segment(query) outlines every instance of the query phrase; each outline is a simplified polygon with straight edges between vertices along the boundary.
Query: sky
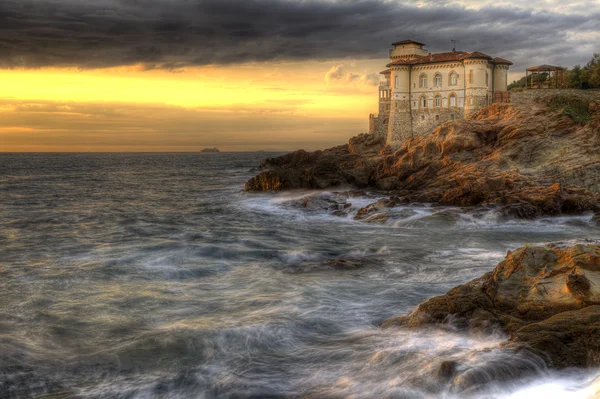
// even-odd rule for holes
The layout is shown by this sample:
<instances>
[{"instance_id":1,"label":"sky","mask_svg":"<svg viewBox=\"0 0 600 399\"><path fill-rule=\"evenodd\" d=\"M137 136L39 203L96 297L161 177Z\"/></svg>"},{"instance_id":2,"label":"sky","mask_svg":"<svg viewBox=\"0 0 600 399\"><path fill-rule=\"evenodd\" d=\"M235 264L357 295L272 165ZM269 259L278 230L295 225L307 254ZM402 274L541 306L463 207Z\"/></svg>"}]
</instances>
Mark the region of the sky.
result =
<instances>
[{"instance_id":1,"label":"sky","mask_svg":"<svg viewBox=\"0 0 600 399\"><path fill-rule=\"evenodd\" d=\"M453 39L458 40L457 50L478 51L514 61L509 78L518 79L526 67L545 63L569 67L587 62L600 48L600 0L538 0L518 1L494 0L60 0L0 0L0 152L37 151L192 151L215 146L225 151L320 149L346 142L350 137L368 130L368 114L377 111L377 83L392 42L407 39L423 42L431 52L451 51Z\"/></svg>"}]
</instances>

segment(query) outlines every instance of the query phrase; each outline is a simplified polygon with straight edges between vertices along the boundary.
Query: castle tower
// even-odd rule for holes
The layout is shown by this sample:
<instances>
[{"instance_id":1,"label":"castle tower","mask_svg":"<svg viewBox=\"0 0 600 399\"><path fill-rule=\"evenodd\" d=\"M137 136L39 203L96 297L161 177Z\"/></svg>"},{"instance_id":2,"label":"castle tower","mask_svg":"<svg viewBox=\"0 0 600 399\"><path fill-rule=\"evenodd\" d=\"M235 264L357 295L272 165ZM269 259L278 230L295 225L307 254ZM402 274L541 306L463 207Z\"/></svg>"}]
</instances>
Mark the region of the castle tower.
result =
<instances>
[{"instance_id":1,"label":"castle tower","mask_svg":"<svg viewBox=\"0 0 600 399\"><path fill-rule=\"evenodd\" d=\"M464 62L466 75L465 96L465 107L464 105L465 115L467 116L487 106L491 100L489 97L488 89L491 93L492 82L491 69L488 68L491 57L479 52L474 52L463 58Z\"/></svg>"},{"instance_id":2,"label":"castle tower","mask_svg":"<svg viewBox=\"0 0 600 399\"><path fill-rule=\"evenodd\" d=\"M391 95L390 76L392 71L388 69L379 73L384 76L384 80L381 81L378 88L379 94L379 107L378 105L379 114L377 115L371 114L369 118L369 133L372 134L379 139L386 140L388 133L388 126L390 110Z\"/></svg>"},{"instance_id":3,"label":"castle tower","mask_svg":"<svg viewBox=\"0 0 600 399\"><path fill-rule=\"evenodd\" d=\"M397 147L406 139L412 137L412 123L410 99L410 66L406 65L395 65L391 67L391 81L392 85L391 96L391 103L387 138L386 142L393 147Z\"/></svg>"},{"instance_id":4,"label":"castle tower","mask_svg":"<svg viewBox=\"0 0 600 399\"><path fill-rule=\"evenodd\" d=\"M389 56L392 61L403 59L409 60L428 55L428 51L424 48L425 44L421 43L411 40L403 40L392 44L393 48L389 53Z\"/></svg>"}]
</instances>

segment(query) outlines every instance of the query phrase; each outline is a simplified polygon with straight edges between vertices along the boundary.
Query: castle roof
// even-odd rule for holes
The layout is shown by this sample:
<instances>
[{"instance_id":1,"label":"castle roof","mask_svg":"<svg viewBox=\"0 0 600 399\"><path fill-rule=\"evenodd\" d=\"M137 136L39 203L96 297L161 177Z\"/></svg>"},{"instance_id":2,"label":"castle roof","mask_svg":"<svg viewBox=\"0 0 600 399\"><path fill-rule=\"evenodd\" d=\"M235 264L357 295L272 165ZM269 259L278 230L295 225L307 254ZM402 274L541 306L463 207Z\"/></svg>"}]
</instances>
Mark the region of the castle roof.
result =
<instances>
[{"instance_id":1,"label":"castle roof","mask_svg":"<svg viewBox=\"0 0 600 399\"><path fill-rule=\"evenodd\" d=\"M464 57L464 59L485 59L492 60L492 57L486 54L476 51L471 53Z\"/></svg>"},{"instance_id":2,"label":"castle roof","mask_svg":"<svg viewBox=\"0 0 600 399\"><path fill-rule=\"evenodd\" d=\"M386 69L386 70L380 72L380 74L386 75L387 74L391 74L391 70L390 69Z\"/></svg>"},{"instance_id":3,"label":"castle roof","mask_svg":"<svg viewBox=\"0 0 600 399\"><path fill-rule=\"evenodd\" d=\"M399 65L417 65L435 63L457 61L461 61L465 59L486 59L492 61L492 63L505 64L512 65L512 62L499 58L492 59L492 57L486 54L477 51L471 53L459 51L452 51L454 52L437 53L411 59L401 59L395 60L386 65L388 67Z\"/></svg>"},{"instance_id":4,"label":"castle roof","mask_svg":"<svg viewBox=\"0 0 600 399\"><path fill-rule=\"evenodd\" d=\"M409 44L414 44L422 46L425 46L425 44L412 40L402 40L391 44L393 45L393 46Z\"/></svg>"},{"instance_id":5,"label":"castle roof","mask_svg":"<svg viewBox=\"0 0 600 399\"><path fill-rule=\"evenodd\" d=\"M503 64L512 65L514 64L510 61L499 57L495 57L492 61L493 63L498 64Z\"/></svg>"}]
</instances>

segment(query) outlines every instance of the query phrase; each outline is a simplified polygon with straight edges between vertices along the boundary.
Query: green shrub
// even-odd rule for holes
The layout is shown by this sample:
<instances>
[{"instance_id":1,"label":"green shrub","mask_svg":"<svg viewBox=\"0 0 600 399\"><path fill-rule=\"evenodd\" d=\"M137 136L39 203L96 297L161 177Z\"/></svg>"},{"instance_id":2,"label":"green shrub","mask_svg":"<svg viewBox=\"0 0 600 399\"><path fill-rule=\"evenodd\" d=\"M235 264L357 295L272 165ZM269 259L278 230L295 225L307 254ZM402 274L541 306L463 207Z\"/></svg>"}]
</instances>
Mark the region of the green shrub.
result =
<instances>
[{"instance_id":1,"label":"green shrub","mask_svg":"<svg viewBox=\"0 0 600 399\"><path fill-rule=\"evenodd\" d=\"M562 109L562 114L570 116L576 123L583 125L589 121L591 117L589 110L589 101L584 100L574 96L557 95L550 102L551 109L556 110Z\"/></svg>"}]
</instances>

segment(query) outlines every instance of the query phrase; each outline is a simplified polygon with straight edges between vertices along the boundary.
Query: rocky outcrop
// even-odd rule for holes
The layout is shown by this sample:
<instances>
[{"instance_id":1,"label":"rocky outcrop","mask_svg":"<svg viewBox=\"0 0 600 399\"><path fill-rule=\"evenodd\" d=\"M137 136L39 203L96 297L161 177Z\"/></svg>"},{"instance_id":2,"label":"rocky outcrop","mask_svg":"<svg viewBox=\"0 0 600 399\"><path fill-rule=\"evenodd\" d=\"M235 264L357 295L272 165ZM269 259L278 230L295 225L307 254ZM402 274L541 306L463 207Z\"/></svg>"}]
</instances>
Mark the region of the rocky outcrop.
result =
<instances>
[{"instance_id":1,"label":"rocky outcrop","mask_svg":"<svg viewBox=\"0 0 600 399\"><path fill-rule=\"evenodd\" d=\"M600 243L580 243L569 247L557 244L537 247L524 247L508 253L505 259L491 272L466 284L453 289L443 296L432 298L421 304L409 315L392 318L385 321L383 327L402 326L410 328L434 326L458 328L470 330L489 331L499 328L509 335L510 339L504 346L519 350L525 349L537 354L550 366L558 368L596 366L600 365Z\"/></svg>"},{"instance_id":2,"label":"rocky outcrop","mask_svg":"<svg viewBox=\"0 0 600 399\"><path fill-rule=\"evenodd\" d=\"M589 210L600 212L600 153L596 150L600 144L600 109L598 100L590 100L582 94L581 100L569 98L569 102L582 101L589 105L589 116L583 124L571 117L566 110L554 106L563 95L559 90L548 94L515 93L513 104L493 104L473 115L468 120L447 122L428 134L410 139L394 152L369 135L361 135L351 139L348 145L311 153L302 150L263 162L263 172L246 183L246 191L284 190L298 188L324 188L347 185L393 192L401 202L423 202L457 206L492 205L502 207L506 216L527 218L564 213L577 213Z\"/></svg>"},{"instance_id":3,"label":"rocky outcrop","mask_svg":"<svg viewBox=\"0 0 600 399\"><path fill-rule=\"evenodd\" d=\"M357 187L368 187L370 183L370 177L379 160L377 153L382 149L382 142L373 139L371 135L363 134L351 139L349 144L328 149L323 151L309 152L301 150L275 158L269 158L262 162L261 167L264 171L248 181L245 186L245 191L277 191L295 189L321 189L346 185L351 185Z\"/></svg>"}]
</instances>

